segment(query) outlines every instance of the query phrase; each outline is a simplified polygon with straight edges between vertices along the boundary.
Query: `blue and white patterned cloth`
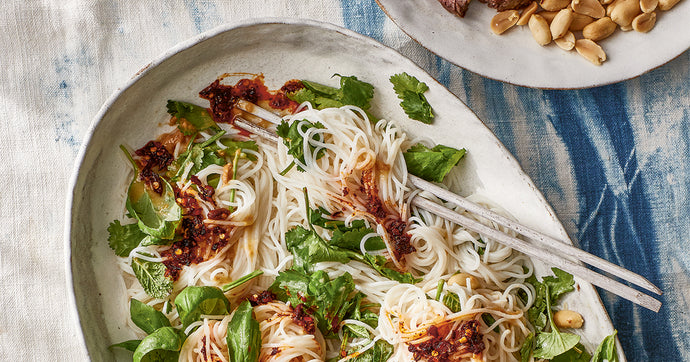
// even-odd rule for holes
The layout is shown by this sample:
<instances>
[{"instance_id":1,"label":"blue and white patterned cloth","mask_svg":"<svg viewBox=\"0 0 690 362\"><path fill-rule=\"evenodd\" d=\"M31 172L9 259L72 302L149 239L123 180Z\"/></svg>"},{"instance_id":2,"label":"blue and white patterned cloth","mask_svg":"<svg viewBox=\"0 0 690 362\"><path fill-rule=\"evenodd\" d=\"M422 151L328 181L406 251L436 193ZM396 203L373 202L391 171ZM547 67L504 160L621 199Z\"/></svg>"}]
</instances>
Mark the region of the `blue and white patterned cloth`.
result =
<instances>
[{"instance_id":1,"label":"blue and white patterned cloth","mask_svg":"<svg viewBox=\"0 0 690 362\"><path fill-rule=\"evenodd\" d=\"M392 47L414 60L465 102L490 127L513 154L553 206L571 236L584 249L646 276L665 291L661 312L653 313L603 291L601 295L630 361L690 361L690 198L688 194L690 179L690 52L636 79L607 86L581 90L539 90L510 85L480 77L434 56L402 33L371 0L273 0L181 0L177 1L57 0L31 1L5 0L0 11L0 131L0 190L0 360L78 361L88 359L78 337L80 332L69 310L66 284L63 237L65 193L73 164L86 130L105 99L143 66L172 45L223 24L253 17L277 16L321 20L350 28Z\"/></svg>"}]
</instances>

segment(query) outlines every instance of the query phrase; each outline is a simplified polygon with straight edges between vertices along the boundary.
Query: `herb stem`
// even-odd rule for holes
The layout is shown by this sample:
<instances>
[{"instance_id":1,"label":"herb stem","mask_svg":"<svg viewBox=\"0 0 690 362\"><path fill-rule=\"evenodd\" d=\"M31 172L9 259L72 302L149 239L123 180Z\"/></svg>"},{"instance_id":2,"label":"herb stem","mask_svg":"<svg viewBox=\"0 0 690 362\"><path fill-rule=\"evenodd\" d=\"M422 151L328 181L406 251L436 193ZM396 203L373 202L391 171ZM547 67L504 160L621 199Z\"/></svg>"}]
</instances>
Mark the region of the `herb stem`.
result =
<instances>
[{"instance_id":1,"label":"herb stem","mask_svg":"<svg viewBox=\"0 0 690 362\"><path fill-rule=\"evenodd\" d=\"M124 145L121 145L119 146L122 151L123 151L127 158L129 160L133 167L135 172L135 178L139 173L139 168L137 164L129 152Z\"/></svg>"},{"instance_id":2,"label":"herb stem","mask_svg":"<svg viewBox=\"0 0 690 362\"><path fill-rule=\"evenodd\" d=\"M435 300L438 301L440 300L440 297L444 287L445 281L446 280L443 279L439 280L436 292Z\"/></svg>"},{"instance_id":3,"label":"herb stem","mask_svg":"<svg viewBox=\"0 0 690 362\"><path fill-rule=\"evenodd\" d=\"M225 285L221 288L223 292L226 292L239 286L249 281L250 280L263 274L263 270L255 270L255 271L237 279L237 280L234 281Z\"/></svg>"},{"instance_id":4,"label":"herb stem","mask_svg":"<svg viewBox=\"0 0 690 362\"><path fill-rule=\"evenodd\" d=\"M282 177L283 176L289 172L294 166L295 165L295 161L293 160L286 168L279 173Z\"/></svg>"}]
</instances>

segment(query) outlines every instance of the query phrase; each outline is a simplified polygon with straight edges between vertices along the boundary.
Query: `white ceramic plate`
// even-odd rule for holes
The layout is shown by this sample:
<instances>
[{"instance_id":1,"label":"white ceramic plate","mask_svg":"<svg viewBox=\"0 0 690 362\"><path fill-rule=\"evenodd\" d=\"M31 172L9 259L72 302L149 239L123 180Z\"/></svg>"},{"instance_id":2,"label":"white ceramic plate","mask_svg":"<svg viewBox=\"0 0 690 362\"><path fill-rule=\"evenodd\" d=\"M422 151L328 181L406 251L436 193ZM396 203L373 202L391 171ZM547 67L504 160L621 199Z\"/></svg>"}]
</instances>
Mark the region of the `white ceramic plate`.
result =
<instances>
[{"instance_id":1,"label":"white ceramic plate","mask_svg":"<svg viewBox=\"0 0 690 362\"><path fill-rule=\"evenodd\" d=\"M574 50L566 52L552 43L544 47L539 46L533 38L527 26L516 26L502 35L494 35L489 28L489 24L496 11L477 1L473 1L465 17L460 18L446 11L437 0L376 0L387 15L406 33L430 51L461 67L486 77L518 85L541 88L557 88L561 89L593 87L630 79L666 63L690 48L690 1L683 0L669 11L659 11L655 27L648 33L640 33L633 31L624 32L619 29L610 37L599 42L606 52L608 59L602 66L595 66L583 58Z\"/></svg>"},{"instance_id":2,"label":"white ceramic plate","mask_svg":"<svg viewBox=\"0 0 690 362\"><path fill-rule=\"evenodd\" d=\"M107 244L109 222L123 214L126 187L129 182L129 167L118 150L119 144L140 145L156 136L169 117L165 109L166 99L177 99L203 104L197 93L221 74L228 72L264 73L268 87L277 87L290 78L309 79L327 83L337 82L330 77L335 73L355 75L377 87L373 107L381 117L399 120L409 133L428 137L440 143L467 148L470 152L463 162L464 188L461 193L478 192L498 202L522 222L555 237L567 239L564 229L545 200L514 159L487 128L466 106L415 64L394 51L366 37L336 26L309 21L261 19L223 27L201 35L170 50L139 73L107 101L95 119L82 148L72 182L72 192L68 194L66 240L69 257L67 262L69 282L73 287L75 303L88 352L93 360L115 360L108 346L134 337L123 326L129 316L115 256ZM408 120L400 108L387 77L398 72L411 73L430 86L427 96L437 115L433 127ZM583 314L586 320L583 343L594 346L614 329L595 291L589 284L580 283L580 290L567 298L566 303ZM539 273L546 271L543 265L536 263Z\"/></svg>"}]
</instances>

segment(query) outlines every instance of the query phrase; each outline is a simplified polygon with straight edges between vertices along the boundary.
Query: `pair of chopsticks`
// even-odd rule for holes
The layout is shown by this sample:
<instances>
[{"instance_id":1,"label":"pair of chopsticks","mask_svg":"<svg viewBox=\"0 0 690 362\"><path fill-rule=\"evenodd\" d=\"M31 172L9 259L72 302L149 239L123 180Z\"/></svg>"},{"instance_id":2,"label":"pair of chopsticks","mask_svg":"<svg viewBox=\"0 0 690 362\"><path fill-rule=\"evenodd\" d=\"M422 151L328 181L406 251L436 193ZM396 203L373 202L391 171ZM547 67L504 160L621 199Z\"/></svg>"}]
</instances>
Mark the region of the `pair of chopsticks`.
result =
<instances>
[{"instance_id":1,"label":"pair of chopsticks","mask_svg":"<svg viewBox=\"0 0 690 362\"><path fill-rule=\"evenodd\" d=\"M455 205L469 212L489 220L514 231L532 241L530 242L507 235L476 220L463 215L431 200L419 196L413 197L412 204L489 238L531 257L555 266L588 282L653 311L658 312L661 306L660 301L629 286L587 268L581 263L585 263L661 296L662 291L645 278L619 266L575 247L565 242L541 233L482 207L454 193L409 173L408 179L412 185L421 190L426 191L447 202ZM281 118L273 113L252 103L241 101L235 107L274 124L280 124ZM235 126L264 138L279 142L279 137L273 132L237 116Z\"/></svg>"}]
</instances>

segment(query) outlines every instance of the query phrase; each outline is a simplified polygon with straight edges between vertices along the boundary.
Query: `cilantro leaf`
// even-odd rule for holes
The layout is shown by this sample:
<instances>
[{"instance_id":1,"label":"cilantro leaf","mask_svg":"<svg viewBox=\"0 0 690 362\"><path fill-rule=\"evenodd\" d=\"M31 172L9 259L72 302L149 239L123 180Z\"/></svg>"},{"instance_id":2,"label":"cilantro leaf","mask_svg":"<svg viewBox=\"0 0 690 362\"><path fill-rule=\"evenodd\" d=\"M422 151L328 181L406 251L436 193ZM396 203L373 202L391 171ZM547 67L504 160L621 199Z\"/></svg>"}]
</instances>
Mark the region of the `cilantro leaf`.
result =
<instances>
[{"instance_id":1,"label":"cilantro leaf","mask_svg":"<svg viewBox=\"0 0 690 362\"><path fill-rule=\"evenodd\" d=\"M441 182L454 166L462 159L465 154L465 149L458 150L454 148L442 145L437 145L430 149L422 144L416 144L403 153L407 166L409 172L428 181Z\"/></svg>"},{"instance_id":2,"label":"cilantro leaf","mask_svg":"<svg viewBox=\"0 0 690 362\"><path fill-rule=\"evenodd\" d=\"M428 124L432 123L434 116L433 111L424 94L429 89L427 85L409 74L403 73L392 75L389 80L392 84L397 95L402 101L400 104L407 115L412 119Z\"/></svg>"},{"instance_id":3,"label":"cilantro leaf","mask_svg":"<svg viewBox=\"0 0 690 362\"><path fill-rule=\"evenodd\" d=\"M553 320L551 309L551 294L549 290L549 285L545 283L546 307L546 311L551 327L551 332L542 332L537 334L535 340L535 347L533 354L535 358L551 359L558 355L562 354L576 346L580 340L580 336L568 333L560 333Z\"/></svg>"},{"instance_id":4,"label":"cilantro leaf","mask_svg":"<svg viewBox=\"0 0 690 362\"><path fill-rule=\"evenodd\" d=\"M522 346L521 345L520 354L520 358L521 362L529 362L532 355L532 351L534 350L534 334L530 333L525 339Z\"/></svg>"},{"instance_id":5,"label":"cilantro leaf","mask_svg":"<svg viewBox=\"0 0 690 362\"><path fill-rule=\"evenodd\" d=\"M327 211L321 207L310 212L310 224L334 231L330 241L331 245L355 251L360 251L360 243L364 236L375 232L372 228L366 227L365 220L353 220L349 226L346 226L345 222L341 220L334 220L324 217L325 215L332 216ZM372 251L382 250L387 247L380 236L368 238L365 244L365 250Z\"/></svg>"},{"instance_id":6,"label":"cilantro leaf","mask_svg":"<svg viewBox=\"0 0 690 362\"><path fill-rule=\"evenodd\" d=\"M566 293L574 290L574 279L572 275L555 267L551 269L555 276L547 276L543 277L542 282L547 285L550 292L550 298L555 304L560 297Z\"/></svg>"},{"instance_id":7,"label":"cilantro leaf","mask_svg":"<svg viewBox=\"0 0 690 362\"><path fill-rule=\"evenodd\" d=\"M415 284L422 280L421 278L415 278L411 273L407 272L403 273L391 268L385 267L387 260L383 255L377 255L365 254L362 261L370 266L379 272L383 276L387 277L389 279L397 281L401 283Z\"/></svg>"},{"instance_id":8,"label":"cilantro leaf","mask_svg":"<svg viewBox=\"0 0 690 362\"><path fill-rule=\"evenodd\" d=\"M280 300L284 302L289 301L293 307L303 303L307 310L313 314L319 329L327 338L336 336L342 320L353 313L353 309L358 305L356 301L364 296L356 297L362 292L357 292L354 296L350 296L356 289L351 275L347 272L331 281L326 272L321 270L310 274L297 270L289 270L280 273L269 289Z\"/></svg>"},{"instance_id":9,"label":"cilantro leaf","mask_svg":"<svg viewBox=\"0 0 690 362\"><path fill-rule=\"evenodd\" d=\"M137 223L122 225L119 220L114 220L108 227L109 236L108 240L110 248L114 250L117 256L127 257L133 249L137 247L148 235L140 229Z\"/></svg>"},{"instance_id":10,"label":"cilantro leaf","mask_svg":"<svg viewBox=\"0 0 690 362\"><path fill-rule=\"evenodd\" d=\"M340 82L341 88L338 94L339 100L345 105L353 105L366 110L370 108L370 101L373 97L374 93L374 87L370 84L359 80L354 76L343 76L335 74L340 77Z\"/></svg>"},{"instance_id":11,"label":"cilantro leaf","mask_svg":"<svg viewBox=\"0 0 690 362\"><path fill-rule=\"evenodd\" d=\"M172 290L173 286L173 281L165 276L166 267L162 263L156 262L152 262L137 258L133 258L131 265L135 275L146 293L150 296L156 298L166 298Z\"/></svg>"},{"instance_id":12,"label":"cilantro leaf","mask_svg":"<svg viewBox=\"0 0 690 362\"><path fill-rule=\"evenodd\" d=\"M282 121L280 125L278 125L276 131L277 135L283 138L283 142L288 148L288 154L292 155L294 159L299 162L298 166L298 170L303 172L305 171L299 164L304 165L306 164L304 151L304 145L305 141L300 132L305 133L311 128L323 129L325 127L319 122L313 124L306 120L297 121L297 120L289 124L285 121ZM315 156L315 160L321 158L325 153L325 149L321 148ZM282 176L289 171L295 163L295 160L285 169L281 173ZM313 152L316 148L307 141L307 144L309 152ZM311 139L315 141L320 141L320 140L313 138Z\"/></svg>"},{"instance_id":13,"label":"cilantro leaf","mask_svg":"<svg viewBox=\"0 0 690 362\"><path fill-rule=\"evenodd\" d=\"M167 105L167 110L169 114L177 119L178 124L178 128L183 134L188 136L207 129L211 128L219 130L211 115L205 108L189 103L178 101L168 100Z\"/></svg>"},{"instance_id":14,"label":"cilantro leaf","mask_svg":"<svg viewBox=\"0 0 690 362\"><path fill-rule=\"evenodd\" d=\"M551 268L555 276L547 276L543 278L543 282L537 281L536 277L532 276L525 281L532 284L535 289L535 299L533 304L528 311L528 319L538 332L542 331L546 327L547 321L546 294L548 289L548 298L555 303L560 299L562 295L570 291L574 290L574 280L572 275L557 268Z\"/></svg>"},{"instance_id":15,"label":"cilantro leaf","mask_svg":"<svg viewBox=\"0 0 690 362\"><path fill-rule=\"evenodd\" d=\"M602 361L617 362L618 360L616 345L616 338L617 330L615 330L614 333L604 338L604 339L595 351L591 361L594 362L604 362Z\"/></svg>"}]
</instances>

